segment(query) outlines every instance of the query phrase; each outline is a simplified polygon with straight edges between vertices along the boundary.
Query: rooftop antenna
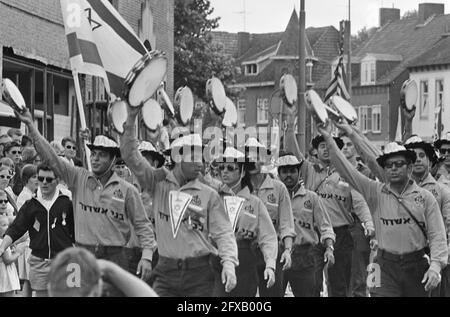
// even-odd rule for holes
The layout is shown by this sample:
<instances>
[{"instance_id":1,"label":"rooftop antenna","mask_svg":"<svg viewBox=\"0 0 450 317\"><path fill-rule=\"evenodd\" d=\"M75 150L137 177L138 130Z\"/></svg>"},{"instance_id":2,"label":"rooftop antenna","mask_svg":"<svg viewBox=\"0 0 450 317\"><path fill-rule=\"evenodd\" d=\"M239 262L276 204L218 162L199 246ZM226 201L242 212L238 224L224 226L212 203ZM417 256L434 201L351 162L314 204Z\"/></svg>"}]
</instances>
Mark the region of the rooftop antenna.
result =
<instances>
[{"instance_id":1,"label":"rooftop antenna","mask_svg":"<svg viewBox=\"0 0 450 317\"><path fill-rule=\"evenodd\" d=\"M243 4L243 10L241 11L235 12L235 13L243 16L243 20L244 28L243 27L244 32L247 32L247 14L250 14L247 12L246 5L246 0L242 0Z\"/></svg>"}]
</instances>

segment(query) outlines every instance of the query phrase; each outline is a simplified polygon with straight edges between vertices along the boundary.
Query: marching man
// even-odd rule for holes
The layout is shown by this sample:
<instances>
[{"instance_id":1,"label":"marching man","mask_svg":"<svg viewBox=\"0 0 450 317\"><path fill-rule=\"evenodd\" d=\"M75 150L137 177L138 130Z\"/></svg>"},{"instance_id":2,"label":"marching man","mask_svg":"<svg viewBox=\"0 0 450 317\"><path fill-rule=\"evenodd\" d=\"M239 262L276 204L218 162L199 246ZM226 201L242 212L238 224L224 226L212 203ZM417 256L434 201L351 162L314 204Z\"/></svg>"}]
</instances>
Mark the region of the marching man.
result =
<instances>
[{"instance_id":1,"label":"marching man","mask_svg":"<svg viewBox=\"0 0 450 317\"><path fill-rule=\"evenodd\" d=\"M377 158L378 165L385 170L386 184L371 180L357 171L351 163L344 157L330 133L331 129L329 123L328 126L319 128L330 150L330 158L332 163L343 178L366 198L375 221L376 235L379 247L377 260L380 270L380 284L371 291L371 296L394 297L401 297L405 296L424 297L429 296L430 290L435 289L441 280L440 271L447 265L448 253L445 229L437 201L430 192L418 186L409 176L412 171L412 165L416 160L416 153L394 142L387 145L383 154ZM426 255L426 249L428 245L431 251L429 264Z\"/></svg>"},{"instance_id":2,"label":"marching man","mask_svg":"<svg viewBox=\"0 0 450 317\"><path fill-rule=\"evenodd\" d=\"M202 159L203 149L202 141L200 135L190 135L176 139L171 146L171 155L175 162L175 168L166 175L158 173L138 151L138 144L135 133L135 122L139 109L128 107L128 117L125 126L125 132L121 138L121 148L125 162L138 179L142 189L150 192L153 197L153 209L155 216L155 230L158 241L159 261L154 271L155 279L153 288L161 297L209 297L213 295L214 281L214 274L210 263L211 255L219 255L223 269L221 276L226 292L233 290L236 285L235 268L238 264L236 240L230 223L218 193L198 180L203 167ZM217 248L212 244L211 240L215 242Z\"/></svg>"}]
</instances>

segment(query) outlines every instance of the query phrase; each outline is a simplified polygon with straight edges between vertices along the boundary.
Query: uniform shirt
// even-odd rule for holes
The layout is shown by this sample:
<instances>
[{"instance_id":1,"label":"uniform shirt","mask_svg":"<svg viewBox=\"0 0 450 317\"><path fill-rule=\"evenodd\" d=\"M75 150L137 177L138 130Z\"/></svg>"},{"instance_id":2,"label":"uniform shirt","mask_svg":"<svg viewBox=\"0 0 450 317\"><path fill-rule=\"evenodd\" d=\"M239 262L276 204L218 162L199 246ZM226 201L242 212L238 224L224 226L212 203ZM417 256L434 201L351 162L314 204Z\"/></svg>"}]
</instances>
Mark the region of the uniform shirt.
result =
<instances>
[{"instance_id":1,"label":"uniform shirt","mask_svg":"<svg viewBox=\"0 0 450 317\"><path fill-rule=\"evenodd\" d=\"M419 186L431 192L437 201L443 218L447 234L447 237L449 237L450 227L450 188L449 188L443 184L439 183L434 179L430 173L429 172L425 178L422 181L418 183Z\"/></svg>"},{"instance_id":2,"label":"uniform shirt","mask_svg":"<svg viewBox=\"0 0 450 317\"><path fill-rule=\"evenodd\" d=\"M153 210L155 214L155 230L158 241L158 251L161 256L177 259L183 259L204 256L210 254L219 255L222 263L228 261L238 265L236 239L221 200L217 192L197 179L181 187L172 172L166 173L162 170L155 170L142 156L137 149L137 141L135 135L134 126L125 125L125 132L121 137L121 150L123 158L138 179L144 190L148 190L153 198ZM180 191L193 196L191 204L195 206L195 211L191 209L187 210L181 224L176 238L173 237L169 208L169 196L171 191ZM218 249L211 243L210 238L217 244Z\"/></svg>"},{"instance_id":3,"label":"uniform shirt","mask_svg":"<svg viewBox=\"0 0 450 317\"><path fill-rule=\"evenodd\" d=\"M319 237L315 229L318 228L321 235L320 242L323 244L327 238L335 241L335 236L328 213L325 209L322 201L316 193L308 190L302 185L294 194L292 198L292 206L294 217L296 233L296 238L293 245L317 245L319 242Z\"/></svg>"},{"instance_id":4,"label":"uniform shirt","mask_svg":"<svg viewBox=\"0 0 450 317\"><path fill-rule=\"evenodd\" d=\"M266 176L260 188L255 190L255 195L262 200L266 207L272 220L272 222L281 241L286 237L290 237L294 238L296 236L295 231L294 220L292 210L291 203L287 189L283 183L268 176Z\"/></svg>"},{"instance_id":5,"label":"uniform shirt","mask_svg":"<svg viewBox=\"0 0 450 317\"><path fill-rule=\"evenodd\" d=\"M325 209L328 213L331 221L332 226L336 228L353 224L354 220L351 214L352 212L357 215L361 222L365 223L368 228L373 228L372 218L367 204L363 197L346 183L335 170L328 167L323 167L319 165L314 165L305 161L300 169L307 189L316 192L322 199Z\"/></svg>"},{"instance_id":6,"label":"uniform shirt","mask_svg":"<svg viewBox=\"0 0 450 317\"><path fill-rule=\"evenodd\" d=\"M75 226L75 239L77 243L88 245L117 246L126 246L131 237L130 224L132 224L143 248L143 258L151 260L153 252L156 247L156 241L149 220L146 215L139 193L136 188L113 173L104 187L90 171L70 165L67 160L57 156L52 148L42 136L31 134L38 152L44 161L50 163L55 172L67 185L72 192Z\"/></svg>"},{"instance_id":7,"label":"uniform shirt","mask_svg":"<svg viewBox=\"0 0 450 317\"><path fill-rule=\"evenodd\" d=\"M275 270L278 248L278 242L277 235L268 212L263 202L258 197L251 195L248 187L244 187L236 196L240 197L245 199L236 225L235 234L237 242L245 240L257 243L264 257L267 268L271 268ZM222 199L226 196L235 196L232 190L225 185L224 185L219 188L219 193Z\"/></svg>"},{"instance_id":8,"label":"uniform shirt","mask_svg":"<svg viewBox=\"0 0 450 317\"><path fill-rule=\"evenodd\" d=\"M385 184L371 180L358 172L345 158L334 143L330 147L330 153L333 163L341 175L366 198L373 216L379 248L392 253L401 255L406 254L424 249L428 244L421 230L396 197L400 198L426 230L431 251L431 267L438 272L447 264L448 252L446 242L445 228L437 201L430 192L418 186L414 181L410 181L404 192L400 197Z\"/></svg>"}]
</instances>

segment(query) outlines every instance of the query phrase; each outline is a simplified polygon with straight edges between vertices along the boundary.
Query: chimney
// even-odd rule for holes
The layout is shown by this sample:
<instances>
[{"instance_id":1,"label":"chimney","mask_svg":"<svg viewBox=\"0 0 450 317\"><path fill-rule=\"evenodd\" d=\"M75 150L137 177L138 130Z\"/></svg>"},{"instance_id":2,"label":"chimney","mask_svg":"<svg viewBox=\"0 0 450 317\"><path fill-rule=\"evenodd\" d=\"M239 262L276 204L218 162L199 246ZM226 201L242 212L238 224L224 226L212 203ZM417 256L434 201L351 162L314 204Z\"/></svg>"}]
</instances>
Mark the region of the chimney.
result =
<instances>
[{"instance_id":1,"label":"chimney","mask_svg":"<svg viewBox=\"0 0 450 317\"><path fill-rule=\"evenodd\" d=\"M393 22L399 20L400 20L400 9L392 8L380 8L379 11L379 27L382 27L389 22Z\"/></svg>"},{"instance_id":2,"label":"chimney","mask_svg":"<svg viewBox=\"0 0 450 317\"><path fill-rule=\"evenodd\" d=\"M249 50L250 46L250 33L246 32L238 32L238 55L239 57L246 53Z\"/></svg>"},{"instance_id":3,"label":"chimney","mask_svg":"<svg viewBox=\"0 0 450 317\"><path fill-rule=\"evenodd\" d=\"M418 16L419 16L420 23L424 23L430 16L435 15L439 15L444 14L445 10L445 5L441 3L420 3L419 6Z\"/></svg>"}]
</instances>

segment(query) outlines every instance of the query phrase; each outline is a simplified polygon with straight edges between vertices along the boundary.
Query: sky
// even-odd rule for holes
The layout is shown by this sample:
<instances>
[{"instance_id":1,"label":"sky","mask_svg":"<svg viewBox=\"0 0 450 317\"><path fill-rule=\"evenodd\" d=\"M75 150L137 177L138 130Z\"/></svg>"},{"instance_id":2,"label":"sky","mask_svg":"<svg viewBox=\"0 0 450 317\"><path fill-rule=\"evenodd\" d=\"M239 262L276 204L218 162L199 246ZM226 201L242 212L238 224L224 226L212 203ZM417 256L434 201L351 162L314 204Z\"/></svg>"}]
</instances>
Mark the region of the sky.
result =
<instances>
[{"instance_id":1,"label":"sky","mask_svg":"<svg viewBox=\"0 0 450 317\"><path fill-rule=\"evenodd\" d=\"M219 22L220 26L217 30L222 31L235 32L246 31L252 33L261 33L280 32L285 30L293 9L299 10L300 4L300 0L210 0L211 4L214 9L213 17L222 17ZM383 7L392 8L392 7L399 8L401 17L407 11L418 10L418 4L426 2L444 3L446 5L445 10L445 14L450 13L450 0L436 0L432 1L418 0L351 0L351 8L352 34L356 34L356 32L364 27L368 27L378 26L379 20L379 8ZM319 27L332 25L339 29L339 21L348 19L349 14L348 7L349 0L305 0L306 23L306 27ZM246 22L244 28L244 2L246 11Z\"/></svg>"}]
</instances>

